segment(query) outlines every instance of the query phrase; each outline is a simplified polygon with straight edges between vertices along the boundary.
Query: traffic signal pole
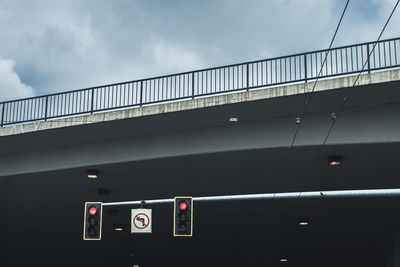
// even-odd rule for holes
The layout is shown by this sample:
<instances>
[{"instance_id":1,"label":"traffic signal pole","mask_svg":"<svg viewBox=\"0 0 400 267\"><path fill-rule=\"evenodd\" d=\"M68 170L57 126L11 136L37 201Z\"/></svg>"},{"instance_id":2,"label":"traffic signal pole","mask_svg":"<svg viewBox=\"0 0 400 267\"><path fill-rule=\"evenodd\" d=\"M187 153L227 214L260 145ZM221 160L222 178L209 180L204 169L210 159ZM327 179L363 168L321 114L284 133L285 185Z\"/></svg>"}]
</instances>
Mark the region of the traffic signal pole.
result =
<instances>
[{"instance_id":1,"label":"traffic signal pole","mask_svg":"<svg viewBox=\"0 0 400 267\"><path fill-rule=\"evenodd\" d=\"M301 199L333 198L354 198L377 197L400 197L400 189L396 188L397 189L380 189L358 190L347 190L325 191L292 192L267 193L261 194L249 194L235 195L215 196L193 197L193 202L202 202L225 201L254 200ZM148 205L170 203L174 203L174 197L169 199L163 199L143 200L133 201L113 202L103 203L103 206L137 205L141 206L144 204Z\"/></svg>"}]
</instances>

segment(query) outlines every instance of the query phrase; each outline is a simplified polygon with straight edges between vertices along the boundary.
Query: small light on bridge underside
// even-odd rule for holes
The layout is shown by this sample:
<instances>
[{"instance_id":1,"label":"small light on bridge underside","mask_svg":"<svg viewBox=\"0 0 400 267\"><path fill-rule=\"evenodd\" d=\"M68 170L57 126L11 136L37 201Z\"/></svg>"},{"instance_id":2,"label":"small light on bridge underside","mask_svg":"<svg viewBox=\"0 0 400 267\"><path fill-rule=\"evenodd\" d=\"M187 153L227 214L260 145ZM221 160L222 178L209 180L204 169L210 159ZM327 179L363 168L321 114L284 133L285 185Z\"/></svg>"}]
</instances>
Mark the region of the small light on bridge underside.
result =
<instances>
[{"instance_id":1,"label":"small light on bridge underside","mask_svg":"<svg viewBox=\"0 0 400 267\"><path fill-rule=\"evenodd\" d=\"M287 258L282 258L281 257L280 262L287 262L288 261Z\"/></svg>"},{"instance_id":2,"label":"small light on bridge underside","mask_svg":"<svg viewBox=\"0 0 400 267\"><path fill-rule=\"evenodd\" d=\"M88 169L87 171L87 175L89 179L97 179L99 174L99 171L95 169Z\"/></svg>"},{"instance_id":3,"label":"small light on bridge underside","mask_svg":"<svg viewBox=\"0 0 400 267\"><path fill-rule=\"evenodd\" d=\"M141 267L137 264L134 264L133 267Z\"/></svg>"},{"instance_id":4,"label":"small light on bridge underside","mask_svg":"<svg viewBox=\"0 0 400 267\"><path fill-rule=\"evenodd\" d=\"M332 155L328 157L328 161L330 166L336 166L341 165L342 161L342 157L337 155Z\"/></svg>"},{"instance_id":5,"label":"small light on bridge underside","mask_svg":"<svg viewBox=\"0 0 400 267\"><path fill-rule=\"evenodd\" d=\"M115 231L123 231L123 229L124 229L122 225L115 225L114 228Z\"/></svg>"},{"instance_id":6,"label":"small light on bridge underside","mask_svg":"<svg viewBox=\"0 0 400 267\"><path fill-rule=\"evenodd\" d=\"M310 222L309 218L303 217L304 218L300 218L298 222L298 225L303 227L305 226L309 226Z\"/></svg>"}]
</instances>

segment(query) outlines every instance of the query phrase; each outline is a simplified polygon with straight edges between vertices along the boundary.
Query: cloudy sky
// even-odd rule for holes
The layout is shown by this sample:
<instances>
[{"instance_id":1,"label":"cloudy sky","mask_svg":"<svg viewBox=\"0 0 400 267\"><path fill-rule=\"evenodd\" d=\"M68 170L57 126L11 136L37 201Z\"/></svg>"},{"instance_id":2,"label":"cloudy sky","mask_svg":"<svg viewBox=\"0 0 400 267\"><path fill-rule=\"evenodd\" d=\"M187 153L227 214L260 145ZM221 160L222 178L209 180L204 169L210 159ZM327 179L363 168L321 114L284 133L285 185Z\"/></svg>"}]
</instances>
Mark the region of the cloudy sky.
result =
<instances>
[{"instance_id":1,"label":"cloudy sky","mask_svg":"<svg viewBox=\"0 0 400 267\"><path fill-rule=\"evenodd\" d=\"M138 79L196 69L315 50L328 47L346 0L150 0L115 0L111 1L87 0L0 0L0 101L64 91L110 83ZM336 46L375 40L383 26L397 0L351 0L334 45ZM400 8L398 8L382 38L400 37Z\"/></svg>"}]
</instances>

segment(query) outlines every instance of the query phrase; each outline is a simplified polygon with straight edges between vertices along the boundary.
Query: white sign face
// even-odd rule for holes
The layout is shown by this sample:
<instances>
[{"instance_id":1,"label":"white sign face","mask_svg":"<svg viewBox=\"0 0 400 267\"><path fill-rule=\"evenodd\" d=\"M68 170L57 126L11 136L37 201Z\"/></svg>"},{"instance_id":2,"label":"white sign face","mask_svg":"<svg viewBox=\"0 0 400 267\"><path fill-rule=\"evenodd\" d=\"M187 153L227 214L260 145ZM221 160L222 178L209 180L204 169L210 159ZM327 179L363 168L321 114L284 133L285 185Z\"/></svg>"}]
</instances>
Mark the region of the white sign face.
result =
<instances>
[{"instance_id":1,"label":"white sign face","mask_svg":"<svg viewBox=\"0 0 400 267\"><path fill-rule=\"evenodd\" d=\"M131 212L131 233L152 233L152 209L132 209Z\"/></svg>"}]
</instances>

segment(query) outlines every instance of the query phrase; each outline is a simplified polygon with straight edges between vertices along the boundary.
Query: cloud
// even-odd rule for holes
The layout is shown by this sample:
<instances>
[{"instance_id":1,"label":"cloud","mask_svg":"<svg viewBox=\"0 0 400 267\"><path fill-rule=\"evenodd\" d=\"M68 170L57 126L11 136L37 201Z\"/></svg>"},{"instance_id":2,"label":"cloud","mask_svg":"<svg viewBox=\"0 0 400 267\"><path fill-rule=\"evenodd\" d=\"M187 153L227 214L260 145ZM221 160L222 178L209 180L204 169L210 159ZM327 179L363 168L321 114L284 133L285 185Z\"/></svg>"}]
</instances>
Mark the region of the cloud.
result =
<instances>
[{"instance_id":1,"label":"cloud","mask_svg":"<svg viewBox=\"0 0 400 267\"><path fill-rule=\"evenodd\" d=\"M162 72L166 70L171 73L192 70L204 65L204 62L196 52L189 49L184 46L175 45L162 40L161 40L149 46L149 48L147 52L149 57L148 59L155 68L155 72Z\"/></svg>"},{"instance_id":2,"label":"cloud","mask_svg":"<svg viewBox=\"0 0 400 267\"><path fill-rule=\"evenodd\" d=\"M0 35L5 42L0 42L0 53L6 58L11 58L18 62L14 69L22 83L34 87L37 94L45 94L161 75L290 54L327 48L329 44L346 1L342 0L294 0L276 1L252 0L250 5L247 1L235 0L219 0L189 1L177 0L169 2L161 0L143 1L120 0L116 1L74 0L55 1L51 0L7 0L0 2L0 25L9 25L0 29ZM367 0L365 1L351 1L337 36L334 46L370 41L376 39L396 0ZM400 35L400 8L394 15L383 38L390 38Z\"/></svg>"},{"instance_id":3,"label":"cloud","mask_svg":"<svg viewBox=\"0 0 400 267\"><path fill-rule=\"evenodd\" d=\"M33 88L22 83L18 75L14 69L15 61L11 59L5 59L0 57L0 101L4 101L19 98L23 98L35 96Z\"/></svg>"}]
</instances>

